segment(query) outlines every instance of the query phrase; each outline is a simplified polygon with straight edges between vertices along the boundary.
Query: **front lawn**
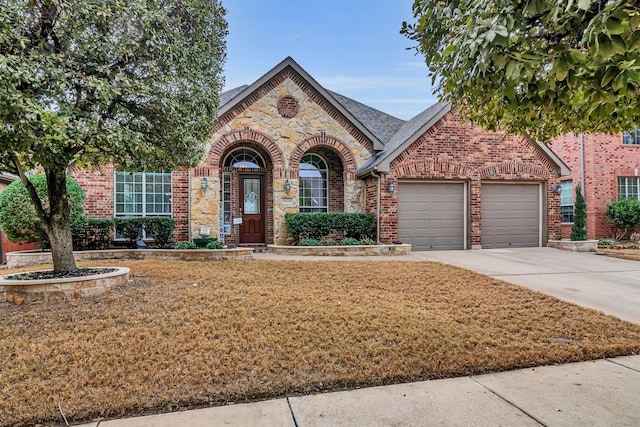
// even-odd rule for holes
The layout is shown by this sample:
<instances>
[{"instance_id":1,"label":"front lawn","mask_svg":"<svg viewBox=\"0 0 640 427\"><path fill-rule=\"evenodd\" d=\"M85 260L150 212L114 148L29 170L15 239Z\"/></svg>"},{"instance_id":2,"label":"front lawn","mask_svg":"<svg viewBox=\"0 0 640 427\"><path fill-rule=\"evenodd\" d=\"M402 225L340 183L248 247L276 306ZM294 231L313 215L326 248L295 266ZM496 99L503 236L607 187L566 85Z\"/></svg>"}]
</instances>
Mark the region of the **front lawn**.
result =
<instances>
[{"instance_id":1,"label":"front lawn","mask_svg":"<svg viewBox=\"0 0 640 427\"><path fill-rule=\"evenodd\" d=\"M292 395L466 375L637 353L640 349L640 326L459 268L436 263L361 261L253 261L229 262L102 262L98 265L127 266L132 272L130 283L100 297L57 303L43 303L21 306L0 305L0 426L63 422L59 407L70 422L87 422L98 417L120 417Z\"/></svg>"}]
</instances>

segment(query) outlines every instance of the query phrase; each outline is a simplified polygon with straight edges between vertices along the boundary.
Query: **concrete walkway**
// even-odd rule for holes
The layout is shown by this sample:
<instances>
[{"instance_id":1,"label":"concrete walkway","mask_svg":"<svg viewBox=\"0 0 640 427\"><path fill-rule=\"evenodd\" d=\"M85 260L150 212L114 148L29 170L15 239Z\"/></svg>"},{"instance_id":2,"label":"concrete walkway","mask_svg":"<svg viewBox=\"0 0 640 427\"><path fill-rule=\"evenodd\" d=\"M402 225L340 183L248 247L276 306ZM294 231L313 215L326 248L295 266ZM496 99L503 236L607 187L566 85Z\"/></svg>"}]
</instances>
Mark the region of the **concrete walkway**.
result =
<instances>
[{"instance_id":1,"label":"concrete walkway","mask_svg":"<svg viewBox=\"0 0 640 427\"><path fill-rule=\"evenodd\" d=\"M640 419L640 355L537 368L477 376L421 382L305 396L296 396L268 401L101 422L100 427L240 426L500 426L639 426ZM366 258L370 261L386 259L409 261L438 261L456 265L547 293L568 301L597 309L640 324L640 262L627 261L590 254L573 253L549 248L434 252L414 252L411 256ZM296 259L268 254L256 254L259 259ZM325 261L347 260L351 258L333 258L321 257ZM94 423L85 426L98 426Z\"/></svg>"}]
</instances>

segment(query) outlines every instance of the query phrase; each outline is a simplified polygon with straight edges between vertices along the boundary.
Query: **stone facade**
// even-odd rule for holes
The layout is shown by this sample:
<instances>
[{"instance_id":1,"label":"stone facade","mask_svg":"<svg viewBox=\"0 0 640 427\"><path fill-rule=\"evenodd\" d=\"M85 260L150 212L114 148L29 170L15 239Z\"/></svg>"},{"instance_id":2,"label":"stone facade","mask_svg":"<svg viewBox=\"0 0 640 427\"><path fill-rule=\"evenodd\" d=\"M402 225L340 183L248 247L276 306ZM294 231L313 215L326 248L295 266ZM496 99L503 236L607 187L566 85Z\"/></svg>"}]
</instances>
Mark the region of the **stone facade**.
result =
<instances>
[{"instance_id":1,"label":"stone facade","mask_svg":"<svg viewBox=\"0 0 640 427\"><path fill-rule=\"evenodd\" d=\"M592 239L608 237L613 237L617 234L615 227L608 223L605 213L606 205L618 199L618 177L634 177L639 176L640 166L640 145L623 144L622 135L588 134L583 136L584 146L584 170L585 182L582 187L587 207L587 238ZM581 183L582 171L579 136L571 134L557 138L552 142L551 147L565 162L570 168L573 174L562 178L572 180L574 188ZM571 233L572 223L562 223L562 238L568 238Z\"/></svg>"}]
</instances>

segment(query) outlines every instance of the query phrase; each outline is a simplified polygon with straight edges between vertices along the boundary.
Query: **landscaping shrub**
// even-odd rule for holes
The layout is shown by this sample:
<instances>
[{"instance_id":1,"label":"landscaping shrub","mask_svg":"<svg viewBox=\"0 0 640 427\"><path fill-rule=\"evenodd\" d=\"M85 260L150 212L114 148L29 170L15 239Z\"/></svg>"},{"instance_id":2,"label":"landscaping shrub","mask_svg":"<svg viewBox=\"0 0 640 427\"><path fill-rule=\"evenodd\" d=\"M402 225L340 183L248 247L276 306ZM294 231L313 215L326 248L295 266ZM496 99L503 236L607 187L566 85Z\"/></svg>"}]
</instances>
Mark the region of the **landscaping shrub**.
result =
<instances>
[{"instance_id":1,"label":"landscaping shrub","mask_svg":"<svg viewBox=\"0 0 640 427\"><path fill-rule=\"evenodd\" d=\"M347 246L360 245L360 241L357 239L351 237L347 237L340 241L340 245L343 246Z\"/></svg>"},{"instance_id":2,"label":"landscaping shrub","mask_svg":"<svg viewBox=\"0 0 640 427\"><path fill-rule=\"evenodd\" d=\"M167 247L173 240L175 228L175 219L168 217L146 217L144 221L144 227L147 237L153 238L157 246L161 248Z\"/></svg>"},{"instance_id":3,"label":"landscaping shrub","mask_svg":"<svg viewBox=\"0 0 640 427\"><path fill-rule=\"evenodd\" d=\"M374 239L368 238L364 238L360 240L360 244L363 245L377 245L377 243Z\"/></svg>"},{"instance_id":4,"label":"landscaping shrub","mask_svg":"<svg viewBox=\"0 0 640 427\"><path fill-rule=\"evenodd\" d=\"M193 243L195 243L198 248L204 249L209 243L214 242L218 240L217 238L213 237L211 238L207 237L205 238L194 238L192 239Z\"/></svg>"},{"instance_id":5,"label":"landscaping shrub","mask_svg":"<svg viewBox=\"0 0 640 427\"><path fill-rule=\"evenodd\" d=\"M598 239L598 246L612 246L616 244L616 242L614 239L606 238L602 238Z\"/></svg>"},{"instance_id":6,"label":"landscaping shrub","mask_svg":"<svg viewBox=\"0 0 640 427\"><path fill-rule=\"evenodd\" d=\"M619 239L626 237L636 226L640 225L640 200L636 199L621 199L607 205L605 212L609 222L617 226L620 231L620 235L615 237Z\"/></svg>"},{"instance_id":7,"label":"landscaping shrub","mask_svg":"<svg viewBox=\"0 0 640 427\"><path fill-rule=\"evenodd\" d=\"M49 240L37 215L27 191L22 181L18 180L10 184L0 195L0 225L5 232L9 240L13 242L39 242L42 248L49 247ZM85 195L79 184L72 178L68 176L66 182L71 214L71 230L73 234L77 235L83 232L88 220L84 214L84 205ZM44 209L48 211L48 202L46 178L44 174L36 174L28 178L35 188L43 204Z\"/></svg>"},{"instance_id":8,"label":"landscaping shrub","mask_svg":"<svg viewBox=\"0 0 640 427\"><path fill-rule=\"evenodd\" d=\"M324 238L320 240L318 244L320 246L332 246L336 244L329 238Z\"/></svg>"},{"instance_id":9,"label":"landscaping shrub","mask_svg":"<svg viewBox=\"0 0 640 427\"><path fill-rule=\"evenodd\" d=\"M105 249L109 247L113 239L114 219L112 218L88 218L87 223L83 231L74 236L74 246L77 250L98 249Z\"/></svg>"},{"instance_id":10,"label":"landscaping shrub","mask_svg":"<svg viewBox=\"0 0 640 427\"><path fill-rule=\"evenodd\" d=\"M116 233L125 239L129 248L136 248L137 242L140 237L140 230L144 227L145 217L118 217L114 218L114 222Z\"/></svg>"},{"instance_id":11,"label":"landscaping shrub","mask_svg":"<svg viewBox=\"0 0 640 427\"><path fill-rule=\"evenodd\" d=\"M347 237L359 239L372 237L375 223L375 219L373 214L365 213L354 213L332 212L330 213L289 213L285 214L285 223L288 231L295 236L297 241L309 238L318 240L332 232L342 233Z\"/></svg>"},{"instance_id":12,"label":"landscaping shrub","mask_svg":"<svg viewBox=\"0 0 640 427\"><path fill-rule=\"evenodd\" d=\"M317 239L309 238L305 238L307 239L303 239L300 243L300 246L317 246L319 245L319 241Z\"/></svg>"},{"instance_id":13,"label":"landscaping shrub","mask_svg":"<svg viewBox=\"0 0 640 427\"><path fill-rule=\"evenodd\" d=\"M197 245L191 241L179 241L181 242L177 242L175 246L175 249L198 249Z\"/></svg>"},{"instance_id":14,"label":"landscaping shrub","mask_svg":"<svg viewBox=\"0 0 640 427\"><path fill-rule=\"evenodd\" d=\"M219 249L223 249L225 248L224 244L220 241L219 240L215 240L215 241L210 242L206 245L206 249L213 249L211 250Z\"/></svg>"},{"instance_id":15,"label":"landscaping shrub","mask_svg":"<svg viewBox=\"0 0 640 427\"><path fill-rule=\"evenodd\" d=\"M586 240L586 203L581 191L581 187L576 185L575 194L576 192L575 202L574 223L572 227L571 232L570 239L573 241L579 241Z\"/></svg>"}]
</instances>

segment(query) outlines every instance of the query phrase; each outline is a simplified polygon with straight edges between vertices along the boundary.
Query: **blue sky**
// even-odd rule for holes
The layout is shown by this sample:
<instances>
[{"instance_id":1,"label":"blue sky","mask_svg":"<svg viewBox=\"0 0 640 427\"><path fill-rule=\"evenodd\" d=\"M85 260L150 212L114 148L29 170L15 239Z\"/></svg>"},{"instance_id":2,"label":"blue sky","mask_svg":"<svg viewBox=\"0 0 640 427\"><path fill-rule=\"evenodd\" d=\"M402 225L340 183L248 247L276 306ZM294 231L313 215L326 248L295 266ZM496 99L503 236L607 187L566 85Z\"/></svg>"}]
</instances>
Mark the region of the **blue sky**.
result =
<instances>
[{"instance_id":1,"label":"blue sky","mask_svg":"<svg viewBox=\"0 0 640 427\"><path fill-rule=\"evenodd\" d=\"M228 12L229 35L227 39L227 59L225 68L226 90L245 84L251 84L289 55L324 87L405 120L416 115L438 100L432 93L431 82L423 57L407 49L415 44L399 33L403 21L412 22L412 0L371 0L367 1L339 0L312 1L296 0L261 1L257 0L222 0Z\"/></svg>"}]
</instances>

